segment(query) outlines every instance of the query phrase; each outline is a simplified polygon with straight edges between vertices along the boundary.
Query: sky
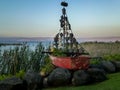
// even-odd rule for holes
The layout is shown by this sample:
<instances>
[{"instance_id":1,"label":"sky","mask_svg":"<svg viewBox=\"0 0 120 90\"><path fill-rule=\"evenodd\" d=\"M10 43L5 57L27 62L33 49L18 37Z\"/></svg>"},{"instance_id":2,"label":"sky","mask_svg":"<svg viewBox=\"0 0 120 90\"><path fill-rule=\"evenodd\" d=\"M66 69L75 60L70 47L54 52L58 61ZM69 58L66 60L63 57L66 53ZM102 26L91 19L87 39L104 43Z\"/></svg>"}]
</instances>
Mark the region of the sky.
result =
<instances>
[{"instance_id":1,"label":"sky","mask_svg":"<svg viewBox=\"0 0 120 90\"><path fill-rule=\"evenodd\" d=\"M63 1L69 2L68 3L68 7L66 8L67 12L67 15L73 32L76 37L116 37L120 36L120 0L0 0L0 37L54 37L57 32L58 34L58 32L60 28L60 23L59 21L62 14L61 10L62 8L63 7L59 4Z\"/></svg>"}]
</instances>

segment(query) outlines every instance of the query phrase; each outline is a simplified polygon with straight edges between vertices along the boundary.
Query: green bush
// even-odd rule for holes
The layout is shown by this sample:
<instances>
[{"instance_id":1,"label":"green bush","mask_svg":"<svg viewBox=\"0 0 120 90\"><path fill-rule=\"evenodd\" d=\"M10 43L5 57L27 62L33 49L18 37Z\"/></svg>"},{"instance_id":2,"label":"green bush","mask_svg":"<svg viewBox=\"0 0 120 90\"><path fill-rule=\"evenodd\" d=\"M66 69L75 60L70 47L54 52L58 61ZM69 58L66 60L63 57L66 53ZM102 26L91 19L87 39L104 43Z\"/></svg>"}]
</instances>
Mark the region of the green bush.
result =
<instances>
[{"instance_id":1,"label":"green bush","mask_svg":"<svg viewBox=\"0 0 120 90\"><path fill-rule=\"evenodd\" d=\"M97 58L94 58L90 60L90 64L100 64L101 59Z\"/></svg>"},{"instance_id":2,"label":"green bush","mask_svg":"<svg viewBox=\"0 0 120 90\"><path fill-rule=\"evenodd\" d=\"M11 74L7 75L3 74L5 75L0 75L0 81L11 77L13 76Z\"/></svg>"},{"instance_id":3,"label":"green bush","mask_svg":"<svg viewBox=\"0 0 120 90\"><path fill-rule=\"evenodd\" d=\"M65 52L61 49L54 48L54 50L52 54L55 56L65 56L67 55L62 52Z\"/></svg>"},{"instance_id":4,"label":"green bush","mask_svg":"<svg viewBox=\"0 0 120 90\"><path fill-rule=\"evenodd\" d=\"M24 75L25 75L25 71L24 70L20 70L19 72L14 75L17 77L23 79Z\"/></svg>"},{"instance_id":5,"label":"green bush","mask_svg":"<svg viewBox=\"0 0 120 90\"><path fill-rule=\"evenodd\" d=\"M120 61L120 54L114 54L110 55L105 55L102 57L106 60L113 61L113 60Z\"/></svg>"},{"instance_id":6,"label":"green bush","mask_svg":"<svg viewBox=\"0 0 120 90\"><path fill-rule=\"evenodd\" d=\"M49 74L54 68L54 65L53 65L51 60L50 60L49 56L46 56L44 60L45 60L44 65L41 70L41 72L45 75Z\"/></svg>"},{"instance_id":7,"label":"green bush","mask_svg":"<svg viewBox=\"0 0 120 90\"><path fill-rule=\"evenodd\" d=\"M24 75L25 75L25 71L23 70L21 70L15 74L15 76L21 79L23 79ZM4 74L0 75L0 81L11 77L14 75L11 74Z\"/></svg>"}]
</instances>

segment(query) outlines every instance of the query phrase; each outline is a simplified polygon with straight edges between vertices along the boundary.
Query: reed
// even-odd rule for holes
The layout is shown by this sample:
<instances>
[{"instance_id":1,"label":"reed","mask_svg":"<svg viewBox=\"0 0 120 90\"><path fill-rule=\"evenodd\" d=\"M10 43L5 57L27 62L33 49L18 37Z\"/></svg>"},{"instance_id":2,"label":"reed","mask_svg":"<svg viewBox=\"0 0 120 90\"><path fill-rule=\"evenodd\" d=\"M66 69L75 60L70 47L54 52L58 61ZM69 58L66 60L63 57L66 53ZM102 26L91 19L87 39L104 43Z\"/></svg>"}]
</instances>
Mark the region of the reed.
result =
<instances>
[{"instance_id":1,"label":"reed","mask_svg":"<svg viewBox=\"0 0 120 90\"><path fill-rule=\"evenodd\" d=\"M20 46L17 46L13 49L6 50L2 52L0 50L0 74L10 74L14 75L18 72L22 70L25 71L29 70L30 69L36 71L34 72L39 72L42 66L42 62L44 58L43 59L44 55L43 56L42 52L44 49L44 45L43 47L42 43L39 43L36 47L34 51L31 50L29 46L25 43L24 44L19 47Z\"/></svg>"},{"instance_id":2,"label":"reed","mask_svg":"<svg viewBox=\"0 0 120 90\"><path fill-rule=\"evenodd\" d=\"M116 55L120 53L120 42L87 42L79 44L85 49L87 50L85 51L88 51L91 56L94 56L97 57L95 56L99 57L103 57L107 55Z\"/></svg>"}]
</instances>

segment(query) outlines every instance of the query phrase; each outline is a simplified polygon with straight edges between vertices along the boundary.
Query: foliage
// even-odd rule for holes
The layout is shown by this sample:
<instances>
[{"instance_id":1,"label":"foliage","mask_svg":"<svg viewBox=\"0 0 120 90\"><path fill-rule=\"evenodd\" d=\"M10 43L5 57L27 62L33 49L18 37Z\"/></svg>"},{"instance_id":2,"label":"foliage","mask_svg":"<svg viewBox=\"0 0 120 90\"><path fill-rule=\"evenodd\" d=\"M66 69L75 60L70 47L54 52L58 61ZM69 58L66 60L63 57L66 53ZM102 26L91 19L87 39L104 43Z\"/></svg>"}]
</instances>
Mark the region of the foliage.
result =
<instances>
[{"instance_id":1,"label":"foliage","mask_svg":"<svg viewBox=\"0 0 120 90\"><path fill-rule=\"evenodd\" d=\"M114 54L110 55L105 55L102 57L106 60L113 61L113 60L120 61L120 54Z\"/></svg>"},{"instance_id":2,"label":"foliage","mask_svg":"<svg viewBox=\"0 0 120 90\"><path fill-rule=\"evenodd\" d=\"M43 50L44 52L44 48L42 44L40 42L36 47L34 52L31 52L30 57L31 57L29 63L31 69L36 72L39 72L41 68L44 63L43 64L44 58L44 56L42 52Z\"/></svg>"},{"instance_id":3,"label":"foliage","mask_svg":"<svg viewBox=\"0 0 120 90\"><path fill-rule=\"evenodd\" d=\"M42 73L45 75L49 74L54 68L54 66L51 61L49 57L50 56L46 56L44 60L45 60L44 65L41 70L41 74Z\"/></svg>"},{"instance_id":4,"label":"foliage","mask_svg":"<svg viewBox=\"0 0 120 90\"><path fill-rule=\"evenodd\" d=\"M24 75L25 75L25 71L23 70L21 70L15 74L16 77L23 79ZM11 74L2 74L4 75L0 75L0 81L11 77L14 76Z\"/></svg>"},{"instance_id":5,"label":"foliage","mask_svg":"<svg viewBox=\"0 0 120 90\"><path fill-rule=\"evenodd\" d=\"M93 58L90 60L90 64L100 64L100 61L103 59L99 57L95 57L97 58Z\"/></svg>"},{"instance_id":6,"label":"foliage","mask_svg":"<svg viewBox=\"0 0 120 90\"><path fill-rule=\"evenodd\" d=\"M20 70L19 72L14 75L17 77L23 79L24 75L25 75L25 71L24 70Z\"/></svg>"},{"instance_id":7,"label":"foliage","mask_svg":"<svg viewBox=\"0 0 120 90\"><path fill-rule=\"evenodd\" d=\"M35 72L39 72L42 66L42 63L44 55L43 56L42 52L44 49L43 45L41 44L43 43L39 43L36 47L34 51L30 49L28 45L26 44L28 43L25 43L19 47L17 46L13 49L6 50L2 52L0 52L0 74L10 74L14 75L21 70L26 71L30 69L34 70Z\"/></svg>"},{"instance_id":8,"label":"foliage","mask_svg":"<svg viewBox=\"0 0 120 90\"><path fill-rule=\"evenodd\" d=\"M11 77L13 76L11 74L7 75L3 74L5 75L0 75L0 81Z\"/></svg>"},{"instance_id":9,"label":"foliage","mask_svg":"<svg viewBox=\"0 0 120 90\"><path fill-rule=\"evenodd\" d=\"M86 42L79 44L88 51L92 58L93 57L102 57L104 61L105 60L111 60L109 61L116 60L120 60L120 42L116 41L117 42L100 42L94 41L96 42ZM98 63L100 62L97 60L91 60L91 63L95 63L93 64Z\"/></svg>"},{"instance_id":10,"label":"foliage","mask_svg":"<svg viewBox=\"0 0 120 90\"><path fill-rule=\"evenodd\" d=\"M54 49L52 54L55 56L65 56L67 55L62 52L66 52L64 50L55 48Z\"/></svg>"}]
</instances>

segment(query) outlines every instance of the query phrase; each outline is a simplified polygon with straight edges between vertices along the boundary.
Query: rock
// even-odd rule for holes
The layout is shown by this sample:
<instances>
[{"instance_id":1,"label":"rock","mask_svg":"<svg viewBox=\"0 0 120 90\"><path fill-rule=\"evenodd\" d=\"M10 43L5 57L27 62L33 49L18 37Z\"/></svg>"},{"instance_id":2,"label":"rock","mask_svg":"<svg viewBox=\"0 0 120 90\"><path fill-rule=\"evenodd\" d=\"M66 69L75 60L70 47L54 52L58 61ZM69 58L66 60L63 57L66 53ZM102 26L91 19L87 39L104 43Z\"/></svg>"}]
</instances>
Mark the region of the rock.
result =
<instances>
[{"instance_id":1,"label":"rock","mask_svg":"<svg viewBox=\"0 0 120 90\"><path fill-rule=\"evenodd\" d=\"M90 76L89 75L86 71L82 70L77 70L79 71L75 71L72 79L72 84L76 86L81 85L87 84L90 80Z\"/></svg>"},{"instance_id":2,"label":"rock","mask_svg":"<svg viewBox=\"0 0 120 90\"><path fill-rule=\"evenodd\" d=\"M0 90L27 90L27 88L23 83L23 81L19 78L15 77L11 77L11 78L6 79L2 81L0 81Z\"/></svg>"},{"instance_id":3,"label":"rock","mask_svg":"<svg viewBox=\"0 0 120 90\"><path fill-rule=\"evenodd\" d=\"M104 70L96 68L90 68L86 71L88 72L90 76L91 82L100 82L106 80L107 78Z\"/></svg>"},{"instance_id":4,"label":"rock","mask_svg":"<svg viewBox=\"0 0 120 90\"><path fill-rule=\"evenodd\" d=\"M47 88L49 86L48 83L48 78L46 76L43 80L43 87Z\"/></svg>"},{"instance_id":5,"label":"rock","mask_svg":"<svg viewBox=\"0 0 120 90\"><path fill-rule=\"evenodd\" d=\"M109 61L101 61L101 64L104 70L108 73L112 73L116 71L115 67L113 63Z\"/></svg>"},{"instance_id":6,"label":"rock","mask_svg":"<svg viewBox=\"0 0 120 90\"><path fill-rule=\"evenodd\" d=\"M25 81L27 85L27 89L30 90L40 90L43 86L43 80L42 76L38 73L31 71L29 71L25 74L24 79L24 83Z\"/></svg>"},{"instance_id":7,"label":"rock","mask_svg":"<svg viewBox=\"0 0 120 90\"><path fill-rule=\"evenodd\" d=\"M101 64L90 64L89 68L96 68L104 70L103 69L103 68Z\"/></svg>"},{"instance_id":8,"label":"rock","mask_svg":"<svg viewBox=\"0 0 120 90\"><path fill-rule=\"evenodd\" d=\"M116 71L120 71L120 61L110 61L115 65Z\"/></svg>"},{"instance_id":9,"label":"rock","mask_svg":"<svg viewBox=\"0 0 120 90\"><path fill-rule=\"evenodd\" d=\"M70 82L71 74L67 69L59 68L57 68L53 70L48 77L48 84L51 86L57 86L66 85Z\"/></svg>"}]
</instances>

